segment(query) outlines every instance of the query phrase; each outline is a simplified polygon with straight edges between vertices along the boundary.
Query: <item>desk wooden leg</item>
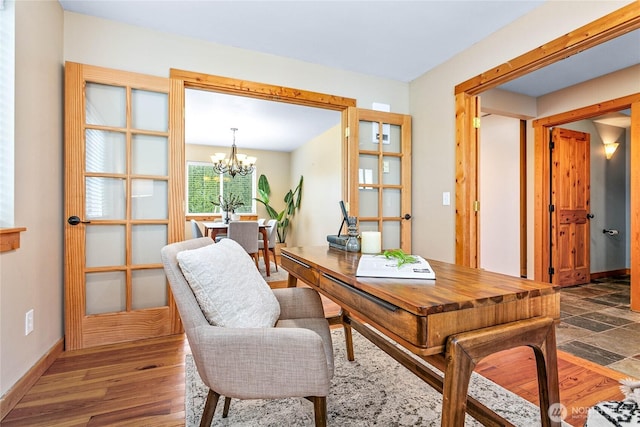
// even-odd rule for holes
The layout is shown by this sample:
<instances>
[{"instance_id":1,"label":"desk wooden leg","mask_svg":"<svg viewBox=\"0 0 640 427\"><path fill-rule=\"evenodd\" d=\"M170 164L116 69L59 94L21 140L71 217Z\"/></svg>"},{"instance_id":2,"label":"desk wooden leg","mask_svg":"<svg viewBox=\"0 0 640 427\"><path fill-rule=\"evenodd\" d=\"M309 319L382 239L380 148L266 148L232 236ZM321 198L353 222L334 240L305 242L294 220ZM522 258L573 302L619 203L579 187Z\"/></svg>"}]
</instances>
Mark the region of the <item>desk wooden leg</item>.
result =
<instances>
[{"instance_id":1,"label":"desk wooden leg","mask_svg":"<svg viewBox=\"0 0 640 427\"><path fill-rule=\"evenodd\" d=\"M534 318L463 333L448 338L445 359L445 367L443 399L442 426L462 427L464 423L467 400L468 387L471 373L479 360L488 355L504 350L524 345L532 347L536 356L540 397L541 420L544 427L560 426L560 421L551 421L548 412L549 404L559 403L559 391L557 373L557 361L554 320L550 318Z\"/></svg>"},{"instance_id":2,"label":"desk wooden leg","mask_svg":"<svg viewBox=\"0 0 640 427\"><path fill-rule=\"evenodd\" d=\"M340 315L344 331L345 337L345 341L347 356L348 361L355 361L354 353L352 336L352 332L351 321L347 313L342 309Z\"/></svg>"},{"instance_id":3,"label":"desk wooden leg","mask_svg":"<svg viewBox=\"0 0 640 427\"><path fill-rule=\"evenodd\" d=\"M294 275L290 274L288 274L287 287L292 288L298 287L297 286L297 279Z\"/></svg>"}]
</instances>

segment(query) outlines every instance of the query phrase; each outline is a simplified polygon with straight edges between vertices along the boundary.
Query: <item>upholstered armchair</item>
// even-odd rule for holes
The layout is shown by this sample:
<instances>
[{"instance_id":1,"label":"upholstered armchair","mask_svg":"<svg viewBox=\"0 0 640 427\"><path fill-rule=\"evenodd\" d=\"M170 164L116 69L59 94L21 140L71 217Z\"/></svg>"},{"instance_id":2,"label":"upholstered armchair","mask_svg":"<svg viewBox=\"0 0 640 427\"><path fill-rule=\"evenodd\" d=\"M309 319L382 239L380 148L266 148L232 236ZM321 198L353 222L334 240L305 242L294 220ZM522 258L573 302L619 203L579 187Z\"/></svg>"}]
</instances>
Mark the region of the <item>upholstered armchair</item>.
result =
<instances>
[{"instance_id":1,"label":"upholstered armchair","mask_svg":"<svg viewBox=\"0 0 640 427\"><path fill-rule=\"evenodd\" d=\"M333 353L330 332L319 295L310 288L270 289L253 265L251 258L239 245L229 239L214 244L210 238L205 237L167 245L161 251L164 268L181 317L198 372L209 391L200 426L210 426L220 395L225 397L223 417L227 416L231 398L244 399L269 399L292 397L304 397L313 402L316 426L326 426L326 399L334 369ZM208 296L214 293L213 301L202 300L202 290L196 286L206 274L197 279L200 258L205 251L203 269L211 268L217 286L222 287L228 281L233 288L209 291ZM237 318L215 320L221 324L239 324L243 327L212 325L210 319L229 307L231 298L239 302L240 308L231 308L230 316L241 315ZM264 304L270 308L256 310L251 295L254 284L258 287ZM234 282L235 278L226 276L235 272L236 267L248 274L239 282ZM217 299L223 307L212 315L210 306ZM253 322L256 316L267 326L255 327L245 324ZM231 264L228 259L229 253L236 260ZM215 261L208 264L206 256ZM271 311L275 300L275 312ZM253 283L257 278L263 281ZM241 288L234 294L234 288Z\"/></svg>"}]
</instances>

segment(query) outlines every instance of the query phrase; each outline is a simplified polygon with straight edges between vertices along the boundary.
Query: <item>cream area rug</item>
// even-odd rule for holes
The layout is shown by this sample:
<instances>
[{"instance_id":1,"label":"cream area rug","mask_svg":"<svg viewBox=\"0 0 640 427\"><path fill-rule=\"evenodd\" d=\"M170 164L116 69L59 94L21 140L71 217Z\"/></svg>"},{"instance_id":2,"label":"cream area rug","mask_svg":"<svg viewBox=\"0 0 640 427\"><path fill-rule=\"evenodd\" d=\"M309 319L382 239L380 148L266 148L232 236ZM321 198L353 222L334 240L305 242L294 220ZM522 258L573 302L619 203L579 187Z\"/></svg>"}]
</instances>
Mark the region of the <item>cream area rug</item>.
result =
<instances>
[{"instance_id":1,"label":"cream area rug","mask_svg":"<svg viewBox=\"0 0 640 427\"><path fill-rule=\"evenodd\" d=\"M342 328L332 331L335 360L335 372L327 402L329 426L343 427L380 426L440 426L440 416L442 401L441 395L354 330L353 335L355 362L347 361ZM232 400L228 418L221 418L224 399L220 398L212 425L219 426L289 426L293 427L314 426L313 404L302 397L276 400ZM474 372L468 393L517 426L527 427L541 425L538 407ZM187 355L186 366L185 415L187 427L199 425L208 390L200 380L191 355ZM467 414L465 426L479 426L482 425Z\"/></svg>"},{"instance_id":2,"label":"cream area rug","mask_svg":"<svg viewBox=\"0 0 640 427\"><path fill-rule=\"evenodd\" d=\"M266 276L266 270L264 260L261 256L259 261L259 265L258 269L266 282L281 281L288 279L288 272L279 266L278 267L278 271L276 271L276 265L271 260L270 265L270 276Z\"/></svg>"}]
</instances>

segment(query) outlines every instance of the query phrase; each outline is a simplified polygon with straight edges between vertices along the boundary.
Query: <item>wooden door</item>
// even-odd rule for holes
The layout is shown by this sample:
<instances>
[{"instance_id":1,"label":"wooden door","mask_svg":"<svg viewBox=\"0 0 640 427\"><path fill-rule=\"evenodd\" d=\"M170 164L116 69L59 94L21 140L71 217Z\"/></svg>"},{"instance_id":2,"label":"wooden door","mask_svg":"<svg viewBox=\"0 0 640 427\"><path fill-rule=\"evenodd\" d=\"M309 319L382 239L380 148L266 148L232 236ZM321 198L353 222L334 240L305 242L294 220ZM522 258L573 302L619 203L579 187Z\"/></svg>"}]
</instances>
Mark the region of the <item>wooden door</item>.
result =
<instances>
[{"instance_id":1,"label":"wooden door","mask_svg":"<svg viewBox=\"0 0 640 427\"><path fill-rule=\"evenodd\" d=\"M559 128L554 128L552 132L551 159L552 168L551 199L552 203L551 216L551 247L553 264L552 269L552 283L563 286L581 284L590 282L590 229L588 216L590 215L590 134Z\"/></svg>"},{"instance_id":2,"label":"wooden door","mask_svg":"<svg viewBox=\"0 0 640 427\"><path fill-rule=\"evenodd\" d=\"M380 231L382 236L382 249L402 248L408 254L411 250L411 116L356 108L348 108L348 135L347 139L348 165L348 189L349 215L358 217L360 231Z\"/></svg>"},{"instance_id":3,"label":"wooden door","mask_svg":"<svg viewBox=\"0 0 640 427\"><path fill-rule=\"evenodd\" d=\"M68 350L175 333L180 331L179 320L167 285L160 258L160 249L175 238L175 231L185 227L171 207L181 204L171 187L176 177L171 162L172 153L180 150L171 146L169 135L169 79L113 70L67 62L65 68L65 253L65 343Z\"/></svg>"}]
</instances>

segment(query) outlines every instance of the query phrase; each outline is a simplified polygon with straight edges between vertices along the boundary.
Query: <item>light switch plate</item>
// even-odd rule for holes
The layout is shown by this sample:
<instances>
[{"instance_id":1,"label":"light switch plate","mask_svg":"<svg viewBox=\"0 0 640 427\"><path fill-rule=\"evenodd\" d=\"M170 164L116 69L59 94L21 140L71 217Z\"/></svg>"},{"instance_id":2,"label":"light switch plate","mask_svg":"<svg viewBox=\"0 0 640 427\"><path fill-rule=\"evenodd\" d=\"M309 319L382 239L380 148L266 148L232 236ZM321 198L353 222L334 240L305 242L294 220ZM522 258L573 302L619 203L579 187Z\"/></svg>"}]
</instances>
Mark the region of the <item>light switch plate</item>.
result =
<instances>
[{"instance_id":1,"label":"light switch plate","mask_svg":"<svg viewBox=\"0 0 640 427\"><path fill-rule=\"evenodd\" d=\"M450 204L450 192L443 192L442 197L442 202L443 206L449 206Z\"/></svg>"}]
</instances>

